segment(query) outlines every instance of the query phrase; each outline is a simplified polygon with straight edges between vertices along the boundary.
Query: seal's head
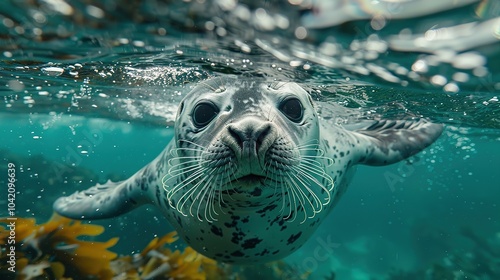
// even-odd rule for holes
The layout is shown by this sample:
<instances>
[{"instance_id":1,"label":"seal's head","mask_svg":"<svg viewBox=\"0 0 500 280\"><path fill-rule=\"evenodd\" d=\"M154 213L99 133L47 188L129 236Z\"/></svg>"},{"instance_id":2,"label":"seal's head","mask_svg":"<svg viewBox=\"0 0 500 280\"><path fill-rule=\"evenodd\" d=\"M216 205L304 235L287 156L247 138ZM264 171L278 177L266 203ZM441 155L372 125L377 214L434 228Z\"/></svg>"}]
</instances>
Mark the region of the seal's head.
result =
<instances>
[{"instance_id":1,"label":"seal's head","mask_svg":"<svg viewBox=\"0 0 500 280\"><path fill-rule=\"evenodd\" d=\"M201 83L190 92L180 104L175 133L177 148L173 150L173 157L169 162L171 166L168 178L164 183L170 204L181 213L195 215L201 220L213 221L217 219L217 214L227 208L237 212L253 210L270 205L279 205L283 219L295 219L299 211L304 219L315 215L330 199L330 192L333 187L333 181L323 170L322 152L318 149L319 129L318 118L309 94L295 83L266 83L255 79L249 80L213 79Z\"/></svg>"}]
</instances>

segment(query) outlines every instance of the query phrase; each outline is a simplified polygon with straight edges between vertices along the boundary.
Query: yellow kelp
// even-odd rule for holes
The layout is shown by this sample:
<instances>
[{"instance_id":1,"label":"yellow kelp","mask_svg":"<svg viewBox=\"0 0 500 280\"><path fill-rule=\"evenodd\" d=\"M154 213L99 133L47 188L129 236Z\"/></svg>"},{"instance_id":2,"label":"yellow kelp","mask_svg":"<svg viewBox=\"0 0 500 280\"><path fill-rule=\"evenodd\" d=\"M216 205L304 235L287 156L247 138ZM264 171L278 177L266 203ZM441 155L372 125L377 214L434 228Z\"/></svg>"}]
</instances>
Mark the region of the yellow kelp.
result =
<instances>
[{"instance_id":1,"label":"yellow kelp","mask_svg":"<svg viewBox=\"0 0 500 280\"><path fill-rule=\"evenodd\" d=\"M105 242L78 240L82 236L96 236L101 234L104 230L102 226L85 224L55 214L46 224L37 225L34 218L16 218L15 223L16 260L17 279L32 279L42 276L53 278L60 278L67 275L74 277L94 276L100 279L111 279L112 273L109 263L118 255L106 249L116 244L119 238L113 238ZM9 230L3 227L0 231L0 245L6 245ZM0 224L9 224L13 221L5 218L0 219ZM2 260L7 257L2 251L1 259L2 266L6 263Z\"/></svg>"},{"instance_id":2,"label":"yellow kelp","mask_svg":"<svg viewBox=\"0 0 500 280\"><path fill-rule=\"evenodd\" d=\"M0 278L9 277L23 280L32 279L155 279L185 279L189 280L222 279L224 272L220 269L215 261L205 257L188 247L183 250L172 250L167 247L178 239L175 231L160 238L153 239L140 254L119 257L108 249L117 243L118 238L113 238L105 242L79 240L83 236L96 236L101 234L104 230L103 226L86 224L54 214L48 222L38 225L34 218L16 218L15 222L16 264L16 274L5 269L9 257L6 250L0 250ZM0 245L2 249L6 247L10 233L10 227L1 227L0 232ZM7 218L0 218L0 224L8 225L14 221Z\"/></svg>"},{"instance_id":3,"label":"yellow kelp","mask_svg":"<svg viewBox=\"0 0 500 280\"><path fill-rule=\"evenodd\" d=\"M224 272L218 267L216 262L198 253L188 246L184 251L177 250L173 251L166 245L171 244L177 240L176 232L172 232L160 238L156 238L151 241L140 254L132 256L124 256L112 262L112 266L116 274L122 276L117 279L186 279L193 280L216 279L222 279Z\"/></svg>"},{"instance_id":4,"label":"yellow kelp","mask_svg":"<svg viewBox=\"0 0 500 280\"><path fill-rule=\"evenodd\" d=\"M55 214L47 223L37 225L34 218L18 218L14 220L7 218L0 218L0 237L0 279L18 279L22 280L37 279L105 279L122 280L167 279L177 280L252 279L266 275L267 279L307 279L310 273L302 272L282 261L246 267L237 267L226 264L221 264L198 253L190 247L174 250L170 248L181 244L174 244L178 239L176 232L172 232L160 237L155 238L138 254L117 257L117 253L107 250L118 242L118 238L113 238L105 242L80 240L82 236L97 236L103 233L104 229L101 225L84 224L80 221L72 220ZM11 244L9 242L13 221L15 228L15 273L7 269Z\"/></svg>"}]
</instances>

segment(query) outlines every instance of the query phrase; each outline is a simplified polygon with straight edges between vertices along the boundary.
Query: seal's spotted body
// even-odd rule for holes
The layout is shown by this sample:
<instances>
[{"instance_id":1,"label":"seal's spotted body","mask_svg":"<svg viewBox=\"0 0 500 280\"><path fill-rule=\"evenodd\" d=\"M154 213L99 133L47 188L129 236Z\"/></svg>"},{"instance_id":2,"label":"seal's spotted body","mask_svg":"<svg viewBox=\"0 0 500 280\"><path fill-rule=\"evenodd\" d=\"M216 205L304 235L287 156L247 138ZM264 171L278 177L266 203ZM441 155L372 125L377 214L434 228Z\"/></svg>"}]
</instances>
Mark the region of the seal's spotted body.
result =
<instances>
[{"instance_id":1,"label":"seal's spotted body","mask_svg":"<svg viewBox=\"0 0 500 280\"><path fill-rule=\"evenodd\" d=\"M199 84L180 104L176 125L175 138L155 160L124 182L99 185L56 201L54 207L57 212L67 217L92 219L116 216L145 203L152 203L158 206L183 239L198 252L220 261L238 263L265 262L285 257L305 243L334 205L346 188L355 164L383 165L393 163L412 155L429 145L440 135L443 127L428 122L386 121L375 121L355 131L350 131L318 117L311 99L303 89L294 83L281 83L269 84L254 80L213 79Z\"/></svg>"}]
</instances>

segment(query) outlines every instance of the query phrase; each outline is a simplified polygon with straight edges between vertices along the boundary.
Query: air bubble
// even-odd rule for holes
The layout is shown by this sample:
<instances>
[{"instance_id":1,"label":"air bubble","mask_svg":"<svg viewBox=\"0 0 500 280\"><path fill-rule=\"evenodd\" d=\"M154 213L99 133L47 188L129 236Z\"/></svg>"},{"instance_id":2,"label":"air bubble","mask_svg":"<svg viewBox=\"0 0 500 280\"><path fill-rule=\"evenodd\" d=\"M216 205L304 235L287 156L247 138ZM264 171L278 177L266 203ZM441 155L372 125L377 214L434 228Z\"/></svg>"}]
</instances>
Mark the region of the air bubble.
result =
<instances>
[{"instance_id":1,"label":"air bubble","mask_svg":"<svg viewBox=\"0 0 500 280\"><path fill-rule=\"evenodd\" d=\"M441 75L435 75L431 77L430 81L433 85L438 86L444 86L447 82L447 78Z\"/></svg>"},{"instance_id":2,"label":"air bubble","mask_svg":"<svg viewBox=\"0 0 500 280\"><path fill-rule=\"evenodd\" d=\"M41 69L41 71L47 75L52 76L59 76L64 73L64 69L59 67L46 67Z\"/></svg>"},{"instance_id":3,"label":"air bubble","mask_svg":"<svg viewBox=\"0 0 500 280\"><path fill-rule=\"evenodd\" d=\"M145 45L146 44L142 41L136 40L131 43L136 47L144 47Z\"/></svg>"},{"instance_id":4,"label":"air bubble","mask_svg":"<svg viewBox=\"0 0 500 280\"><path fill-rule=\"evenodd\" d=\"M476 52L466 52L468 53L463 53L455 56L454 60L453 60L452 64L455 68L462 69L472 69L483 66L486 62L486 58L482 55Z\"/></svg>"},{"instance_id":5,"label":"air bubble","mask_svg":"<svg viewBox=\"0 0 500 280\"><path fill-rule=\"evenodd\" d=\"M105 12L101 9L98 7L92 5L88 5L86 8L86 12L90 15L96 18L104 18L105 14Z\"/></svg>"},{"instance_id":6,"label":"air bubble","mask_svg":"<svg viewBox=\"0 0 500 280\"><path fill-rule=\"evenodd\" d=\"M420 73L424 73L428 71L428 67L427 63L423 60L418 60L412 65L411 69L416 72Z\"/></svg>"},{"instance_id":7,"label":"air bubble","mask_svg":"<svg viewBox=\"0 0 500 280\"><path fill-rule=\"evenodd\" d=\"M444 86L444 90L447 92L456 93L460 90L457 84L452 82L449 83Z\"/></svg>"},{"instance_id":8,"label":"air bubble","mask_svg":"<svg viewBox=\"0 0 500 280\"><path fill-rule=\"evenodd\" d=\"M15 80L10 80L8 83L8 87L12 90L18 92L19 92L23 91L25 87L23 83L21 81Z\"/></svg>"},{"instance_id":9,"label":"air bubble","mask_svg":"<svg viewBox=\"0 0 500 280\"><path fill-rule=\"evenodd\" d=\"M205 21L205 29L209 30L210 31L214 30L215 26L215 23L211 21L207 21L206 23Z\"/></svg>"},{"instance_id":10,"label":"air bubble","mask_svg":"<svg viewBox=\"0 0 500 280\"><path fill-rule=\"evenodd\" d=\"M295 29L295 33L294 33L297 39L301 40L306 38L307 36L307 32L306 28L305 28L301 26L300 26Z\"/></svg>"},{"instance_id":11,"label":"air bubble","mask_svg":"<svg viewBox=\"0 0 500 280\"><path fill-rule=\"evenodd\" d=\"M216 34L219 36L223 37L227 35L227 33L226 29L222 27L218 27L217 29L216 27Z\"/></svg>"},{"instance_id":12,"label":"air bubble","mask_svg":"<svg viewBox=\"0 0 500 280\"><path fill-rule=\"evenodd\" d=\"M467 73L461 72L457 72L453 74L452 79L455 81L464 83L468 81L469 79L469 75Z\"/></svg>"}]
</instances>

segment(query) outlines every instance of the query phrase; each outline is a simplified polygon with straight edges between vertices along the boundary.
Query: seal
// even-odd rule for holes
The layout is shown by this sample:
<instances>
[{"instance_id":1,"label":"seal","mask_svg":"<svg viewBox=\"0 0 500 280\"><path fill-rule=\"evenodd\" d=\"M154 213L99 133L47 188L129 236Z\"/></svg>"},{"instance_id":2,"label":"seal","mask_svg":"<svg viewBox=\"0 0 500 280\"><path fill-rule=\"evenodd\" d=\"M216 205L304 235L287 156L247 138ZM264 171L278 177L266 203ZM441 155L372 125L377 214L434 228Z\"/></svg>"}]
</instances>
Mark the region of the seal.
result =
<instances>
[{"instance_id":1,"label":"seal","mask_svg":"<svg viewBox=\"0 0 500 280\"><path fill-rule=\"evenodd\" d=\"M319 116L312 99L306 91L297 84L289 82L268 82L256 79L217 78L201 82L187 95L178 107L174 138L158 157L127 180L120 182L107 182L56 200L54 210L61 215L76 219L103 219L123 214L143 204L155 204L187 244L203 255L223 262L244 264L272 261L289 255L305 243L325 218L346 189L356 164L385 165L397 162L417 153L434 142L442 132L443 126L422 120L412 121L397 121L381 120L358 124L354 131Z\"/></svg>"}]
</instances>

